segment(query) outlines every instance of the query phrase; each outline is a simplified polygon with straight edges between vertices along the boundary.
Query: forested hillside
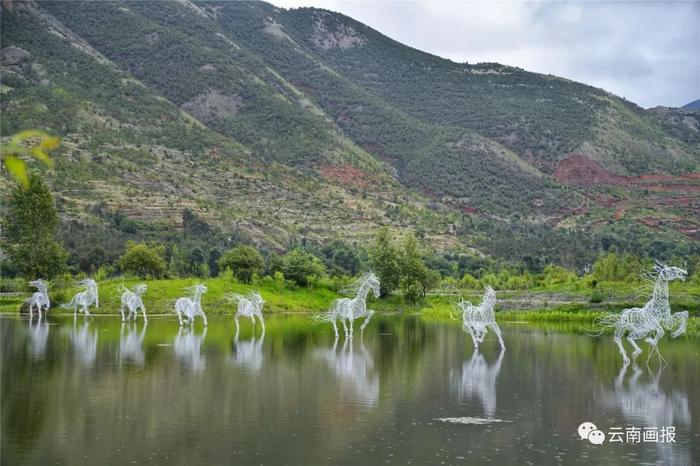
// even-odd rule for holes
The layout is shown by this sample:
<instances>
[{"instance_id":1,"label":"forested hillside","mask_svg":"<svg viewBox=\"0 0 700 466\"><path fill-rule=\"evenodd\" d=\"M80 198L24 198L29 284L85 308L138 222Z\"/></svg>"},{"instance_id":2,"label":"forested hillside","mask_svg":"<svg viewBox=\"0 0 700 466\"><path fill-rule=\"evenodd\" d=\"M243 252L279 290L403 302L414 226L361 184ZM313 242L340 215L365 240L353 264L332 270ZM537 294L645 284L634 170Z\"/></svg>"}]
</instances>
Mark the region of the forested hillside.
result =
<instances>
[{"instance_id":1,"label":"forested hillside","mask_svg":"<svg viewBox=\"0 0 700 466\"><path fill-rule=\"evenodd\" d=\"M319 246L336 240L359 245L380 226L417 231L427 246L446 254L479 252L513 261L540 264L552 262L581 267L602 251L619 249L641 255L680 256L699 250L700 222L700 111L689 109L643 109L597 88L551 76L537 74L505 65L456 63L409 48L341 14L315 9L282 10L263 2L182 2L7 2L2 8L2 137L30 128L42 129L63 139L48 179L58 198L63 237L74 264L92 264L94 244L101 244L106 256L120 254L127 239L157 239L185 251L248 242L276 251L297 243Z\"/></svg>"}]
</instances>

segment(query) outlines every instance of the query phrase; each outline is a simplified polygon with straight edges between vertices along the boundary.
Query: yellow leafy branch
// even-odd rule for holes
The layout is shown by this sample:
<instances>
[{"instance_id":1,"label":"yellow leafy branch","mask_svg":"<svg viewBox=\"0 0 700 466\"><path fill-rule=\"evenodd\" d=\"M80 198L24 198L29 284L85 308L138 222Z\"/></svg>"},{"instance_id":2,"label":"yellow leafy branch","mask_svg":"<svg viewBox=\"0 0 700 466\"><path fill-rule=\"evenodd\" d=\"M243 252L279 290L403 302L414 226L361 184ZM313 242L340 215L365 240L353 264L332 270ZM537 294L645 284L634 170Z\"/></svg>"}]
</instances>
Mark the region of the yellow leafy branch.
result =
<instances>
[{"instance_id":1,"label":"yellow leafy branch","mask_svg":"<svg viewBox=\"0 0 700 466\"><path fill-rule=\"evenodd\" d=\"M25 187L29 185L29 180L26 169L26 164L22 157L28 157L33 158L41 162L49 168L53 167L53 161L47 152L54 149L60 145L60 139L38 130L27 130L16 134L11 137L8 143L0 146L0 153L2 157L2 162L8 172Z\"/></svg>"}]
</instances>

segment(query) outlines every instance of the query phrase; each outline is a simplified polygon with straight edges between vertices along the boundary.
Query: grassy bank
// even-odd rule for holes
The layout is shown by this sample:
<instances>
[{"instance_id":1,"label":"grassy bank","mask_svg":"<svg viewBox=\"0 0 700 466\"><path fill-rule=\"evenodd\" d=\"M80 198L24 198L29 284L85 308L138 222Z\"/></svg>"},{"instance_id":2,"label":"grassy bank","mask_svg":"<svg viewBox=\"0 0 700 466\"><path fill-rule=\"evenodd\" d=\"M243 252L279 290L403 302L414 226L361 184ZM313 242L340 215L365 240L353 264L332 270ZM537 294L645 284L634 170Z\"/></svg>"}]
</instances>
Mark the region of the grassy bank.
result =
<instances>
[{"instance_id":1,"label":"grassy bank","mask_svg":"<svg viewBox=\"0 0 700 466\"><path fill-rule=\"evenodd\" d=\"M100 308L90 312L102 314L118 313L122 286L131 287L143 282L149 284L144 300L149 314L172 314L175 299L189 294L185 289L201 281L209 288L202 298L202 306L208 314L228 314L234 311L234 306L225 299L227 292L245 293L257 289L266 301L265 312L322 312L340 295L326 284L313 287L294 287L288 282L267 277L249 285L236 282L228 278L219 277L203 280L193 279L140 280L136 279L110 279L99 282ZM595 299L591 299L591 290L564 286L522 291L498 291L497 318L503 322L530 322L544 324L564 323L576 326L575 330L593 332L595 319L604 313L642 305L648 300L649 293L641 293L635 284L615 283L601 283L595 290ZM416 313L427 319L450 320L457 297L449 292L428 295L420 304L406 304L398 294L385 299L368 298L368 307L378 312L393 312ZM688 335L700 336L700 287L686 283L671 283L670 292L673 311L688 310L693 317L688 321ZM71 312L58 306L68 301L80 289L71 283L61 288L58 284L51 286L52 314ZM15 293L5 294L0 298L0 312L17 312L30 292L19 287ZM477 304L481 299L482 290L468 290L463 292L464 298Z\"/></svg>"}]
</instances>

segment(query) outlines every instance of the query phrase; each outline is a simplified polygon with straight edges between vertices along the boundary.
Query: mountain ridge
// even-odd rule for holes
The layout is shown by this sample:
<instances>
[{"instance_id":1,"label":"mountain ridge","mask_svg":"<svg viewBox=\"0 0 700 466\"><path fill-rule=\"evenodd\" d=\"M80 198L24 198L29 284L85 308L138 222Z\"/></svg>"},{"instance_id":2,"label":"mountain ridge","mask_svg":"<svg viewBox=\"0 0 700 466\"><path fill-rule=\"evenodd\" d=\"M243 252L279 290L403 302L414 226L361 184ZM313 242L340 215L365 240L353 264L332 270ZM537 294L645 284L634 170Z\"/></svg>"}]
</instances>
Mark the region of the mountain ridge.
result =
<instances>
[{"instance_id":1,"label":"mountain ridge","mask_svg":"<svg viewBox=\"0 0 700 466\"><path fill-rule=\"evenodd\" d=\"M69 3L71 2L14 2L14 11L2 10L2 46L27 50L33 59L16 64L2 63L3 137L28 126L50 129L65 138L55 175L77 172L75 177L54 176L51 180L60 196L62 218L92 227L105 221L96 210L120 211L132 219L182 227L178 213L188 207L219 228L243 228L252 240L280 250L296 237L322 242L340 238L360 242L383 224L400 231L419 228L435 248L465 252L477 247L490 254L506 254L488 242L489 221L498 221L517 235L533 226L540 236L568 234L583 238L590 249L601 248L601 237L629 237L640 252L659 234L670 251L674 241L695 246L700 225L695 178L651 183L581 183L570 168L562 178L562 165L582 156L614 177L639 177L652 172L677 178L700 170L699 117L690 111L647 111L590 86L497 64L460 64L409 48L343 15L316 9L282 10L266 3L196 2L165 3L141 2ZM660 224L650 226L648 211L666 205ZM130 180L130 187L120 187L120 179Z\"/></svg>"}]
</instances>

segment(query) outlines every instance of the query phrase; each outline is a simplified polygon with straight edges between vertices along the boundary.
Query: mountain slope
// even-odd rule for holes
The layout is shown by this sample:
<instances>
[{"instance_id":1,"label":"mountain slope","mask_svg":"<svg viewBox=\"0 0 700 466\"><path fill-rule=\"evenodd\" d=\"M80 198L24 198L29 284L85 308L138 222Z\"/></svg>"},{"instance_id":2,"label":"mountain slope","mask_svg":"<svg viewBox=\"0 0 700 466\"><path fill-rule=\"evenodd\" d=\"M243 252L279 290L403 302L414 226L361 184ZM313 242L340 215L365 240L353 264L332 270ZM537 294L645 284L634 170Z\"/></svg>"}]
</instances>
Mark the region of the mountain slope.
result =
<instances>
[{"instance_id":1,"label":"mountain slope","mask_svg":"<svg viewBox=\"0 0 700 466\"><path fill-rule=\"evenodd\" d=\"M93 230L118 214L141 221L138 237L169 237L168 226L180 228L185 207L225 231L242 229L253 241L279 249L298 238L319 242L335 238L363 240L379 225L422 230L438 249L463 250L476 245L485 252L515 260L532 253L570 264L588 261L600 249L619 247L646 254L657 236L664 254L695 245L700 233L700 168L700 134L692 110L645 110L591 86L497 64L459 64L406 47L343 15L316 9L283 10L262 2L14 2L2 9L2 136L30 127L47 129L64 137L52 183L60 196L62 217Z\"/></svg>"}]
</instances>

